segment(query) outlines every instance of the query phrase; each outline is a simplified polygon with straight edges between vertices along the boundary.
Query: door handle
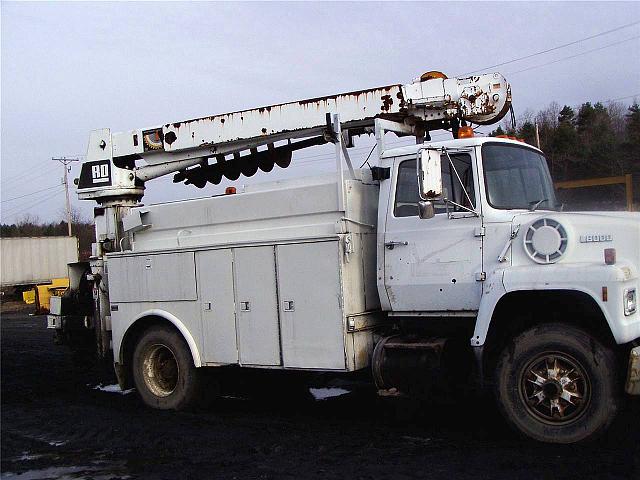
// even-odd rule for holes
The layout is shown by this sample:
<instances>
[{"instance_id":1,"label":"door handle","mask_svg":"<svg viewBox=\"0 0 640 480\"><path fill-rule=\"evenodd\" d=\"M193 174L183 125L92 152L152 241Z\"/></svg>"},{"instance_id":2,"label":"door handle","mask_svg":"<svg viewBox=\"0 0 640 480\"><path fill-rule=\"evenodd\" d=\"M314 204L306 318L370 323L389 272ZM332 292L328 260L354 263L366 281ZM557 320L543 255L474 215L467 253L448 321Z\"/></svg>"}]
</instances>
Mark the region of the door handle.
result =
<instances>
[{"instance_id":1,"label":"door handle","mask_svg":"<svg viewBox=\"0 0 640 480\"><path fill-rule=\"evenodd\" d=\"M288 300L287 300L283 302L283 311L287 312L291 312L295 311L295 306L294 301Z\"/></svg>"},{"instance_id":2,"label":"door handle","mask_svg":"<svg viewBox=\"0 0 640 480\"><path fill-rule=\"evenodd\" d=\"M396 245L401 246L399 245L406 246L408 245L408 242L404 241L391 241L389 242L385 242L385 247L390 250L393 250Z\"/></svg>"},{"instance_id":3,"label":"door handle","mask_svg":"<svg viewBox=\"0 0 640 480\"><path fill-rule=\"evenodd\" d=\"M240 310L245 312L249 312L251 310L250 307L250 302L248 301L241 301L240 304Z\"/></svg>"}]
</instances>

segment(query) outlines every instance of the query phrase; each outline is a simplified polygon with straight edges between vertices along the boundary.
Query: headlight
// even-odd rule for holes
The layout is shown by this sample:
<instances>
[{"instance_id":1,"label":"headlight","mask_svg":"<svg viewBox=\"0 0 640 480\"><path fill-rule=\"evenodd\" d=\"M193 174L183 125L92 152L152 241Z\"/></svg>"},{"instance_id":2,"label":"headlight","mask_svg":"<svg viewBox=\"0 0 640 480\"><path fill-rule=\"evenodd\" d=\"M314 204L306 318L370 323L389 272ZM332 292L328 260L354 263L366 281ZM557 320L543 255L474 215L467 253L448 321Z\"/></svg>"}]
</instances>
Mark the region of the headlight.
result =
<instances>
[{"instance_id":1,"label":"headlight","mask_svg":"<svg viewBox=\"0 0 640 480\"><path fill-rule=\"evenodd\" d=\"M637 306L637 299L636 288L629 288L624 290L623 298L624 310L624 314L627 316L632 314L636 312Z\"/></svg>"}]
</instances>

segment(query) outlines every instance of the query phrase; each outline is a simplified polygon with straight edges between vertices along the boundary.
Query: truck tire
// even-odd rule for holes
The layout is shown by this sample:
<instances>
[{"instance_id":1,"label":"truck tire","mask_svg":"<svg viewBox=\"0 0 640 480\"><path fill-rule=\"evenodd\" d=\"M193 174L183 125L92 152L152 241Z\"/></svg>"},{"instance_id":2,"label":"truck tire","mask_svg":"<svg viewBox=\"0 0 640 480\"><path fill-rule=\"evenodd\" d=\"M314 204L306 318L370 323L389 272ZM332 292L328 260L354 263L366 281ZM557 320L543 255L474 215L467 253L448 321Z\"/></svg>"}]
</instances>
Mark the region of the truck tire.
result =
<instances>
[{"instance_id":1,"label":"truck tire","mask_svg":"<svg viewBox=\"0 0 640 480\"><path fill-rule=\"evenodd\" d=\"M524 332L514 339L502 352L497 363L495 389L498 405L504 417L516 430L529 437L542 442L564 444L591 441L604 432L614 419L620 398L615 357L612 351L584 330L565 324L552 323L539 325Z\"/></svg>"},{"instance_id":2,"label":"truck tire","mask_svg":"<svg viewBox=\"0 0 640 480\"><path fill-rule=\"evenodd\" d=\"M156 326L150 328L143 333L135 348L133 356L133 377L137 392L144 403L153 408L165 410L169 409L182 410L194 405L200 394L200 373L194 365L190 351L183 338L178 332L163 326Z\"/></svg>"}]
</instances>

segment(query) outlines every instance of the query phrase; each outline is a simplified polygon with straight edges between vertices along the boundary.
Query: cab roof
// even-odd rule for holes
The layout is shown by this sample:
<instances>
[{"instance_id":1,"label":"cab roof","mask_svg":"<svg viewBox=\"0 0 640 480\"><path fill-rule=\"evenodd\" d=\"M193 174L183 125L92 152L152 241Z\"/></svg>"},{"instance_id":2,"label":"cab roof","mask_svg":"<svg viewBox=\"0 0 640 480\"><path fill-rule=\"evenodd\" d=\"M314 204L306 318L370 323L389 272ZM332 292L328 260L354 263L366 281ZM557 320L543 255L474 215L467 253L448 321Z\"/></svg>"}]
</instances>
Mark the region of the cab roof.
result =
<instances>
[{"instance_id":1,"label":"cab roof","mask_svg":"<svg viewBox=\"0 0 640 480\"><path fill-rule=\"evenodd\" d=\"M444 147L447 148L467 148L480 146L487 142L496 143L502 143L528 147L541 153L543 153L535 147L524 142L507 138L491 137L471 137L473 138L455 139L433 142L432 141L419 144L395 148L385 150L381 156L382 159L401 156L416 155L418 150L426 146L438 148Z\"/></svg>"}]
</instances>

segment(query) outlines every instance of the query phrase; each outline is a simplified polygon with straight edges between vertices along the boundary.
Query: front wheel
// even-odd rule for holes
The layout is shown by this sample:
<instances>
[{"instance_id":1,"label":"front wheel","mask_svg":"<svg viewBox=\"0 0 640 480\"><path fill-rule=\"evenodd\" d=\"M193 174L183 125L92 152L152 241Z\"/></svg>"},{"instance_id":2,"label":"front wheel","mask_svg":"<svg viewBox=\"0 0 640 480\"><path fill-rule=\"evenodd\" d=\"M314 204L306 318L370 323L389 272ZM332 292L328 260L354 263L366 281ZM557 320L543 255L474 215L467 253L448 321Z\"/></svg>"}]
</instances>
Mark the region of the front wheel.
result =
<instances>
[{"instance_id":1,"label":"front wheel","mask_svg":"<svg viewBox=\"0 0 640 480\"><path fill-rule=\"evenodd\" d=\"M183 338L176 331L161 326L151 327L144 332L137 344L133 356L133 378L138 394L146 405L159 409L170 409L181 410L193 405L200 395L200 375L194 364L189 350Z\"/></svg>"},{"instance_id":2,"label":"front wheel","mask_svg":"<svg viewBox=\"0 0 640 480\"><path fill-rule=\"evenodd\" d=\"M554 323L539 325L519 335L503 351L499 358L496 370L496 395L499 407L508 422L520 432L536 440L551 443L572 443L592 440L604 432L613 420L617 411L620 393L616 379L617 375L615 357L612 351L584 330L568 325Z\"/></svg>"}]
</instances>

